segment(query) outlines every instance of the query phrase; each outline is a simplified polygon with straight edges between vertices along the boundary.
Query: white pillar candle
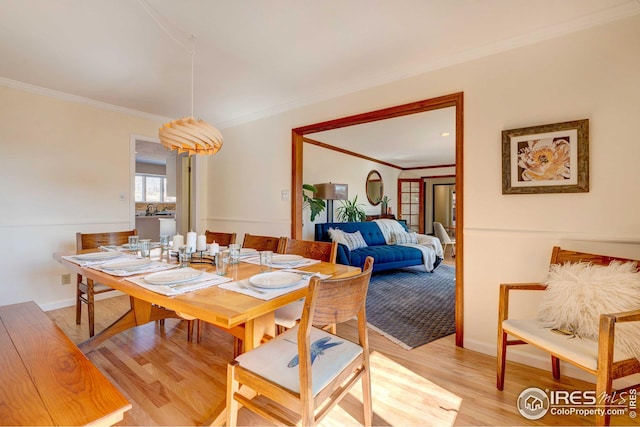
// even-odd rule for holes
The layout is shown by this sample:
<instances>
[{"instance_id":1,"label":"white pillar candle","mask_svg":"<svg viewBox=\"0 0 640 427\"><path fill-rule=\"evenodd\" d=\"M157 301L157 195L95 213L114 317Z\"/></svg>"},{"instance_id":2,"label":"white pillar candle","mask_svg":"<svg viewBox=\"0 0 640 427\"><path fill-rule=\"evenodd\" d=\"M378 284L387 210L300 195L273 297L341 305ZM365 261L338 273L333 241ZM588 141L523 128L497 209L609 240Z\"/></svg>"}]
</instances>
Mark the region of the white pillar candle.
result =
<instances>
[{"instance_id":1,"label":"white pillar candle","mask_svg":"<svg viewBox=\"0 0 640 427\"><path fill-rule=\"evenodd\" d=\"M196 232L191 231L187 233L186 247L187 246L188 247L188 251L191 253L195 252L196 248L197 234Z\"/></svg>"},{"instance_id":2,"label":"white pillar candle","mask_svg":"<svg viewBox=\"0 0 640 427\"><path fill-rule=\"evenodd\" d=\"M216 255L219 251L220 247L218 243L214 242L210 245L209 251L210 249L210 255Z\"/></svg>"},{"instance_id":3,"label":"white pillar candle","mask_svg":"<svg viewBox=\"0 0 640 427\"><path fill-rule=\"evenodd\" d=\"M178 251L180 247L184 245L184 238L182 235L178 234L176 234L173 238L173 243L172 248L173 246L173 251L177 252Z\"/></svg>"},{"instance_id":4,"label":"white pillar candle","mask_svg":"<svg viewBox=\"0 0 640 427\"><path fill-rule=\"evenodd\" d=\"M196 249L198 251L205 251L206 249L206 236L204 235L199 235L197 236Z\"/></svg>"}]
</instances>

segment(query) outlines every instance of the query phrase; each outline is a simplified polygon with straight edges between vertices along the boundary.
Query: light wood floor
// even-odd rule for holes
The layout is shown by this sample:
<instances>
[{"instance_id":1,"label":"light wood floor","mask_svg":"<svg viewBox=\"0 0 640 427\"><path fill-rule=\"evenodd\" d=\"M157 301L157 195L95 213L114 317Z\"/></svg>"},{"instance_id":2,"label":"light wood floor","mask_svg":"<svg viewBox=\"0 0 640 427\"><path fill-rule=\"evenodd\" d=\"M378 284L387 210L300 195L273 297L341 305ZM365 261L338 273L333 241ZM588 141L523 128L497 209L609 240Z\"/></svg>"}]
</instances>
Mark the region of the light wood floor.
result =
<instances>
[{"instance_id":1,"label":"light wood floor","mask_svg":"<svg viewBox=\"0 0 640 427\"><path fill-rule=\"evenodd\" d=\"M455 348L453 335L409 351L402 349L374 331L370 331L373 394L374 398L374 423L381 426L518 425L594 425L593 417L547 415L538 421L527 421L516 410L516 400L521 391L529 387L554 390L594 390L592 384L568 378L556 383L547 372L512 363L508 364L506 389L502 392L495 389L495 358L468 350ZM225 403L226 364L232 357L232 340L230 336L209 325L205 329L203 340L200 344L188 343L186 339L186 322L167 318L164 330L154 322L126 331L110 339L87 355L134 404L120 425L203 425L214 410ZM354 392L323 421L324 426L361 425L360 389L357 385ZM85 316L82 325L75 325L75 307L69 307L47 313L77 344L88 338ZM97 302L96 313L96 330L100 330L121 315L128 307L128 297L122 296ZM241 410L239 420L240 425L267 425L262 418ZM347 338L356 336L355 323L348 323L338 328L338 333ZM637 421L624 416L612 419L612 425L640 425Z\"/></svg>"}]
</instances>

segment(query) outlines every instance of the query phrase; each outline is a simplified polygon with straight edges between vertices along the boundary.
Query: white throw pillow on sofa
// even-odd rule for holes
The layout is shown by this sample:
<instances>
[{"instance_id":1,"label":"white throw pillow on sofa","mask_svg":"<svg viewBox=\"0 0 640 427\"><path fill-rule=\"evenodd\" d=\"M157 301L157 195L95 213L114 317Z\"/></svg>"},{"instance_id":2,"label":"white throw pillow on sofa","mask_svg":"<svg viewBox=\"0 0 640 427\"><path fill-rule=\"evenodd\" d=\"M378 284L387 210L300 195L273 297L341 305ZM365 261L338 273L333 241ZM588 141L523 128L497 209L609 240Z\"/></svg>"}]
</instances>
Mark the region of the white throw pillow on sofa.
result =
<instances>
[{"instance_id":1,"label":"white throw pillow on sofa","mask_svg":"<svg viewBox=\"0 0 640 427\"><path fill-rule=\"evenodd\" d=\"M366 242L360 232L361 231L357 231L353 233L348 233L344 231L339 229L329 228L328 233L333 242L346 245L349 250L353 250L361 248L368 246Z\"/></svg>"},{"instance_id":2,"label":"white throw pillow on sofa","mask_svg":"<svg viewBox=\"0 0 640 427\"><path fill-rule=\"evenodd\" d=\"M608 267L583 262L552 265L546 282L547 286L539 308L538 318L544 327L563 329L573 332L580 337L594 340L598 339L599 315L640 309L640 275L634 262L624 263L613 261ZM615 340L616 347L631 355L640 358L640 322L616 324Z\"/></svg>"},{"instance_id":3,"label":"white throw pillow on sofa","mask_svg":"<svg viewBox=\"0 0 640 427\"><path fill-rule=\"evenodd\" d=\"M391 234L391 240L392 244L408 244L406 243L417 244L418 242L417 233L413 232L398 232Z\"/></svg>"}]
</instances>

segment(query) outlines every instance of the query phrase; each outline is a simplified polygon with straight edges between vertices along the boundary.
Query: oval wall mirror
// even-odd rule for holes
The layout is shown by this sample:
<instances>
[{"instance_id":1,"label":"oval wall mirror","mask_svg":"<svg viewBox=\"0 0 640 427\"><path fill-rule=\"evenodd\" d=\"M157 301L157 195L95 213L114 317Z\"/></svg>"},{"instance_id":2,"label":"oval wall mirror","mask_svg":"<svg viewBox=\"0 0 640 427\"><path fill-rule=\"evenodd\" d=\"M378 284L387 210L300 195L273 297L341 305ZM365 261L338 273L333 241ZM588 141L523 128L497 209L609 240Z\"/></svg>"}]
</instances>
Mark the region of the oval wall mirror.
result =
<instances>
[{"instance_id":1,"label":"oval wall mirror","mask_svg":"<svg viewBox=\"0 0 640 427\"><path fill-rule=\"evenodd\" d=\"M375 170L371 170L368 175L366 181L366 193L369 203L375 206L379 205L383 196L384 192L383 181L379 172Z\"/></svg>"}]
</instances>

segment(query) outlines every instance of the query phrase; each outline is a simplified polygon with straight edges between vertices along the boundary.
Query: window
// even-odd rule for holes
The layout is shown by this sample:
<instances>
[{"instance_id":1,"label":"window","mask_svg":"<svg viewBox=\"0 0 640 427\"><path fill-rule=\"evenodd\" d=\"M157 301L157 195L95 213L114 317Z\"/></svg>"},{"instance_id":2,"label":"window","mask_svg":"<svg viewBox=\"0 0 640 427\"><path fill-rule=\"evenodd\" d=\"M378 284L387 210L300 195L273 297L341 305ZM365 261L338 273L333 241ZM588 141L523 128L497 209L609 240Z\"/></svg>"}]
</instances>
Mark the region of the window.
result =
<instances>
[{"instance_id":1,"label":"window","mask_svg":"<svg viewBox=\"0 0 640 427\"><path fill-rule=\"evenodd\" d=\"M136 174L135 179L135 202L175 202L175 197L167 197L166 194L167 180L165 176L148 174Z\"/></svg>"},{"instance_id":2,"label":"window","mask_svg":"<svg viewBox=\"0 0 640 427\"><path fill-rule=\"evenodd\" d=\"M399 219L405 220L407 225L410 230L420 233L424 232L423 222L424 223L422 206L424 202L422 179L398 179L398 194L400 199L399 214Z\"/></svg>"}]
</instances>

